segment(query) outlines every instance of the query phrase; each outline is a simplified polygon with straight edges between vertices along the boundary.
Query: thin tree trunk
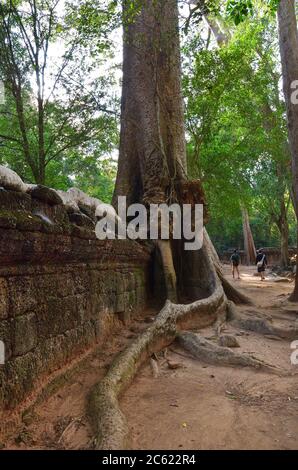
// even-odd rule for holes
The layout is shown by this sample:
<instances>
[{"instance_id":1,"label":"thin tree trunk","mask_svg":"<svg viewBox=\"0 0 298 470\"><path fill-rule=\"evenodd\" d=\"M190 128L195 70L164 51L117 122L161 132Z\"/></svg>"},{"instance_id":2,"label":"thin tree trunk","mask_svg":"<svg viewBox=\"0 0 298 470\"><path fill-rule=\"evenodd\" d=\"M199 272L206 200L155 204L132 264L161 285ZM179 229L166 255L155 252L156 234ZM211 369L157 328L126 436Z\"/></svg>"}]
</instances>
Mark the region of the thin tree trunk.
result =
<instances>
[{"instance_id":1,"label":"thin tree trunk","mask_svg":"<svg viewBox=\"0 0 298 470\"><path fill-rule=\"evenodd\" d=\"M42 184L43 186L45 183L45 154L44 133L44 112L42 100L38 100L38 130L39 136L38 163L39 169L38 184Z\"/></svg>"},{"instance_id":2,"label":"thin tree trunk","mask_svg":"<svg viewBox=\"0 0 298 470\"><path fill-rule=\"evenodd\" d=\"M30 167L34 177L37 182L38 176L38 171L31 155L26 126L25 120L24 113L23 99L21 90L18 85L14 84L12 90L14 95L18 120L20 131L22 138L22 144L24 156L26 162Z\"/></svg>"},{"instance_id":3,"label":"thin tree trunk","mask_svg":"<svg viewBox=\"0 0 298 470\"><path fill-rule=\"evenodd\" d=\"M282 267L287 267L289 264L289 253L288 238L289 234L288 230L284 229L281 233L281 260L280 262Z\"/></svg>"},{"instance_id":4,"label":"thin tree trunk","mask_svg":"<svg viewBox=\"0 0 298 470\"><path fill-rule=\"evenodd\" d=\"M278 11L278 15L280 42L280 48L282 68L284 92L287 109L289 140L292 159L293 187L295 203L296 216L297 216L298 198L298 106L292 98L293 90L292 85L298 78L298 40L297 23L295 9L295 0L281 0ZM298 256L297 259L297 269L294 292L289 299L293 301L298 301ZM297 232L297 242L298 240L298 230Z\"/></svg>"},{"instance_id":5,"label":"thin tree trunk","mask_svg":"<svg viewBox=\"0 0 298 470\"><path fill-rule=\"evenodd\" d=\"M284 198L282 198L280 206L280 217L278 222L278 226L280 234L280 240L281 252L280 263L282 267L287 267L289 263L289 242L288 244L289 236L289 226L287 216L287 211L285 203Z\"/></svg>"},{"instance_id":6,"label":"thin tree trunk","mask_svg":"<svg viewBox=\"0 0 298 470\"><path fill-rule=\"evenodd\" d=\"M243 231L244 241L244 245L246 261L247 264L250 265L255 263L256 255L256 250L254 241L250 225L248 212L246 208L243 206L241 207L242 217Z\"/></svg>"},{"instance_id":7,"label":"thin tree trunk","mask_svg":"<svg viewBox=\"0 0 298 470\"><path fill-rule=\"evenodd\" d=\"M220 47L228 43L229 38L227 34L224 32L222 30L216 19L207 14L208 15L204 15L205 22L206 22L217 43L218 47Z\"/></svg>"},{"instance_id":8,"label":"thin tree trunk","mask_svg":"<svg viewBox=\"0 0 298 470\"><path fill-rule=\"evenodd\" d=\"M34 40L36 49L34 54L35 70L37 89L38 117L38 155L39 177L38 184L45 184L45 137L44 118L45 114L44 103L44 86L45 82L44 77L46 63L47 57L47 46L45 46L44 53L44 63L41 67L39 54L42 49L38 35L38 21L37 5L34 0L32 9L33 13L33 21L34 25L33 30Z\"/></svg>"}]
</instances>

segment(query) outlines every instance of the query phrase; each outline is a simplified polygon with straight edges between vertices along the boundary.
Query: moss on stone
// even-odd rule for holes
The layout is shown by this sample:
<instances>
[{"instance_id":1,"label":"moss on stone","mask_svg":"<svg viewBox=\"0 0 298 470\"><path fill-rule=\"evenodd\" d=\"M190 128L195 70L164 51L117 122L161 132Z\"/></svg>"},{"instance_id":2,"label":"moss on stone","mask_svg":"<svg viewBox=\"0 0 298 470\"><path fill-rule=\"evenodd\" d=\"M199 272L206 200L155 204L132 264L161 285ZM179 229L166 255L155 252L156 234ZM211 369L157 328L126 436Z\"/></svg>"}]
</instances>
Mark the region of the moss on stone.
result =
<instances>
[{"instance_id":1,"label":"moss on stone","mask_svg":"<svg viewBox=\"0 0 298 470\"><path fill-rule=\"evenodd\" d=\"M3 209L1 209L0 212L0 227L3 228L15 228L17 224L17 219L14 213L11 211Z\"/></svg>"}]
</instances>

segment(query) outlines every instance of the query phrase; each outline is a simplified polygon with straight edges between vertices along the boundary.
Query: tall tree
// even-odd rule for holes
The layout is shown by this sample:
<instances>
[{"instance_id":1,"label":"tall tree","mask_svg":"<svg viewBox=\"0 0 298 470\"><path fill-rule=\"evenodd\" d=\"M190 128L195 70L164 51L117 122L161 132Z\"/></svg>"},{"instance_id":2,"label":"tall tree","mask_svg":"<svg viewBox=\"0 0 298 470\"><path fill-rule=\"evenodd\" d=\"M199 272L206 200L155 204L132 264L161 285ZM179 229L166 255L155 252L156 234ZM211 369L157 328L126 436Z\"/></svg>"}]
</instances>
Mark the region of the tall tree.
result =
<instances>
[{"instance_id":1,"label":"tall tree","mask_svg":"<svg viewBox=\"0 0 298 470\"><path fill-rule=\"evenodd\" d=\"M246 261L248 265L253 264L255 263L256 257L256 250L254 241L251 229L249 220L249 216L247 208L244 206L241 207L242 217L243 232L244 240L244 247L246 259Z\"/></svg>"},{"instance_id":2,"label":"tall tree","mask_svg":"<svg viewBox=\"0 0 298 470\"><path fill-rule=\"evenodd\" d=\"M269 11L277 11L279 28L280 46L284 92L287 109L288 127L289 141L292 160L293 194L293 203L297 217L298 211L298 108L294 94L294 88L296 87L298 78L298 41L297 22L295 4L295 0L266 0L266 6ZM254 1L248 0L242 0L236 1L232 0L228 0L228 7L232 16L234 17L236 23L241 22L249 14L253 12ZM290 301L298 302L298 255L297 257L297 265L295 285L294 291L290 297ZM297 246L298 244L298 227L297 229Z\"/></svg>"},{"instance_id":3,"label":"tall tree","mask_svg":"<svg viewBox=\"0 0 298 470\"><path fill-rule=\"evenodd\" d=\"M282 265L288 266L288 223L287 216L289 187L291 187L290 168L290 155L288 147L284 102L280 97L279 82L280 78L279 63L278 36L275 22L271 20L260 22L257 16L236 29L228 22L231 33L227 41L218 49L214 43L206 49L201 32L194 27L184 48L185 57L184 92L187 98L186 121L189 139L188 151L190 175L198 175L202 181L207 194L211 217L218 214L220 206L229 224L232 217L235 221L235 206L241 204L246 205L253 219L256 212L251 210L255 205L258 214L263 215L258 209L260 197L268 204L262 204L264 224L277 225L280 234L281 256ZM257 243L261 246L272 242L270 237L261 236L259 228L254 233ZM216 225L212 223L211 234L215 233ZM229 243L235 244L234 236ZM222 240L222 230L218 238Z\"/></svg>"},{"instance_id":4,"label":"tall tree","mask_svg":"<svg viewBox=\"0 0 298 470\"><path fill-rule=\"evenodd\" d=\"M176 0L155 1L149 0L140 3L123 0L124 20L124 49L120 147L119 162L114 201L120 195L126 195L128 204L139 202L147 204L174 202L177 184L185 179L186 171L186 157L183 101L181 87L180 51L178 27L178 9ZM176 301L176 276L169 243L161 243L164 265L167 266L168 297Z\"/></svg>"},{"instance_id":5,"label":"tall tree","mask_svg":"<svg viewBox=\"0 0 298 470\"><path fill-rule=\"evenodd\" d=\"M110 127L110 114L107 113L104 89L105 84L102 78L86 82L95 67L95 60L87 59L84 53L86 46L75 20L71 27L59 10L64 4L59 0L29 0L25 2L12 0L5 0L0 3L0 78L5 82L7 101L0 113L0 138L0 143L23 157L24 166L30 169L33 181L44 185L46 181L46 172L50 164L64 158L66 153L79 148L83 154L90 142L96 145L98 136L102 136L102 130ZM97 31L98 36L103 32Z\"/></svg>"},{"instance_id":6,"label":"tall tree","mask_svg":"<svg viewBox=\"0 0 298 470\"><path fill-rule=\"evenodd\" d=\"M181 87L181 74L177 0L147 0L140 2L123 0L124 20L124 42L123 87L121 114L121 129L119 163L114 199L115 206L118 196L127 196L128 204L141 202L147 205L176 202L181 205L187 202L193 205L204 200L200 182L188 181L187 177L184 114L184 108ZM195 251L183 251L183 241L172 242L164 240L157 241L160 250L166 286L166 297L174 302L178 300L197 300L211 295L217 282L215 272L210 259L210 254L214 252L206 235L203 249ZM231 295L238 295L226 281L225 286Z\"/></svg>"}]
</instances>

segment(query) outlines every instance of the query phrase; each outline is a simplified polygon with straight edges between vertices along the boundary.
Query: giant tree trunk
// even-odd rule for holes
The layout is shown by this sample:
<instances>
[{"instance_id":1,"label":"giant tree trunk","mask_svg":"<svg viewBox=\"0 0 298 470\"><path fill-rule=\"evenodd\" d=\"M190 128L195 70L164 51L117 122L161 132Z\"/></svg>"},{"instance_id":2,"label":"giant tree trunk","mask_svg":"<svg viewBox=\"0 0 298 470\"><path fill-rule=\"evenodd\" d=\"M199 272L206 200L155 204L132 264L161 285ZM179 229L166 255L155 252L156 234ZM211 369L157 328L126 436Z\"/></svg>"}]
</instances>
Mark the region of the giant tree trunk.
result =
<instances>
[{"instance_id":1,"label":"giant tree trunk","mask_svg":"<svg viewBox=\"0 0 298 470\"><path fill-rule=\"evenodd\" d=\"M178 26L178 9L176 0L145 0L139 12L135 12L134 18L127 18L131 1L123 0L124 26L123 90L122 95L120 148L118 171L114 200L115 206L118 195L127 196L127 205L138 202L146 205L176 202L176 194L175 189L178 183L184 179L186 172L186 155L183 101L181 87L180 48ZM167 298L176 302L176 279L170 241L159 243L167 288Z\"/></svg>"},{"instance_id":2,"label":"giant tree trunk","mask_svg":"<svg viewBox=\"0 0 298 470\"><path fill-rule=\"evenodd\" d=\"M129 204L139 202L147 204L176 201L181 204L186 196L200 195L200 183L186 181L186 159L182 95L180 83L180 61L178 27L178 13L176 0L142 0L141 12L125 26L124 71L119 166L114 201L116 206L118 196L127 196ZM226 319L227 301L221 280L216 268L218 261L214 248L205 232L203 248L195 251L184 251L183 240L158 241L163 268L168 300L150 327L136 338L114 361L104 379L94 387L89 398L89 409L95 434L94 444L97 449L116 450L128 447L129 432L126 420L119 406L119 397L132 380L141 364L155 352L172 343L181 328L189 326L196 328ZM124 13L131 0L124 0ZM183 298L183 304L176 303Z\"/></svg>"},{"instance_id":3,"label":"giant tree trunk","mask_svg":"<svg viewBox=\"0 0 298 470\"><path fill-rule=\"evenodd\" d=\"M284 92L287 109L289 140L292 159L293 186L296 212L298 206L298 106L292 99L293 90L292 85L298 78L298 40L297 23L295 11L295 0L281 0L278 11L278 15L280 42L280 51L281 55ZM298 270L297 268L295 288L290 300L294 301L298 301ZM298 232L297 239L298 241Z\"/></svg>"},{"instance_id":4,"label":"giant tree trunk","mask_svg":"<svg viewBox=\"0 0 298 470\"><path fill-rule=\"evenodd\" d=\"M187 181L186 155L184 117L184 106L181 88L181 71L177 0L143 0L140 11L128 20L127 16L131 2L127 0L123 0L124 23L124 42L123 87L121 111L121 129L118 171L113 203L117 206L117 196L127 196L127 204L137 203L154 204L178 202L180 204L184 203L185 194L192 200L200 199L201 189L199 182L195 185ZM156 243L160 250L166 286L166 297L173 302L182 301L187 303L210 296L215 284L209 280L214 278L214 269L210 261L208 249L186 252L183 248L183 240L174 242L166 241Z\"/></svg>"},{"instance_id":5,"label":"giant tree trunk","mask_svg":"<svg viewBox=\"0 0 298 470\"><path fill-rule=\"evenodd\" d=\"M246 262L248 265L255 264L256 256L256 250L254 241L250 225L248 212L246 208L243 206L241 207L242 217L243 232L244 242L244 248L245 252Z\"/></svg>"},{"instance_id":6,"label":"giant tree trunk","mask_svg":"<svg viewBox=\"0 0 298 470\"><path fill-rule=\"evenodd\" d=\"M181 87L180 49L178 27L178 10L176 0L166 0L160 1L144 0L141 10L131 22L125 25L124 32L123 91L122 99L119 167L114 197L126 194L128 204L137 202L154 203L168 202L173 192L175 181L182 179L186 171L186 158L183 101ZM124 22L127 10L126 6L132 2L123 0L124 10Z\"/></svg>"}]
</instances>

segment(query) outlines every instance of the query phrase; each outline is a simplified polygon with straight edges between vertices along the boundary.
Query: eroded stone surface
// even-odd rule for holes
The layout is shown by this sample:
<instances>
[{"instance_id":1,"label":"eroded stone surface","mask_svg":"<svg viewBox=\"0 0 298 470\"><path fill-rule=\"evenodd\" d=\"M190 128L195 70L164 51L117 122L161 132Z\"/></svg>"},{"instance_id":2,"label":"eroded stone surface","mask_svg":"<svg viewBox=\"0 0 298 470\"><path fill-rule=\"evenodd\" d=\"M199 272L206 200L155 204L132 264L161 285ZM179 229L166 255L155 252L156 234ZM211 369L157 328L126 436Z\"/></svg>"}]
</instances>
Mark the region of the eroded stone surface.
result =
<instances>
[{"instance_id":1,"label":"eroded stone surface","mask_svg":"<svg viewBox=\"0 0 298 470\"><path fill-rule=\"evenodd\" d=\"M149 251L136 242L125 240L97 241L94 230L71 223L65 205L51 205L23 193L1 190L0 198L0 338L5 344L5 365L0 366L0 408L12 408L32 392L38 380L45 378L92 346L106 340L106 333L111 334L112 323L120 320L127 322L135 310L145 305L148 268L151 255Z\"/></svg>"}]
</instances>

